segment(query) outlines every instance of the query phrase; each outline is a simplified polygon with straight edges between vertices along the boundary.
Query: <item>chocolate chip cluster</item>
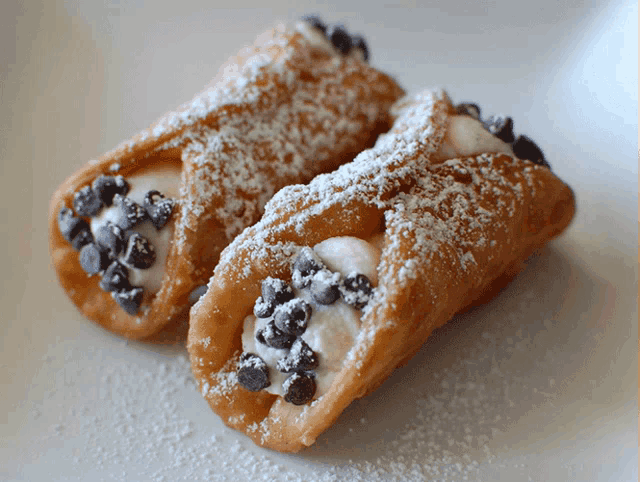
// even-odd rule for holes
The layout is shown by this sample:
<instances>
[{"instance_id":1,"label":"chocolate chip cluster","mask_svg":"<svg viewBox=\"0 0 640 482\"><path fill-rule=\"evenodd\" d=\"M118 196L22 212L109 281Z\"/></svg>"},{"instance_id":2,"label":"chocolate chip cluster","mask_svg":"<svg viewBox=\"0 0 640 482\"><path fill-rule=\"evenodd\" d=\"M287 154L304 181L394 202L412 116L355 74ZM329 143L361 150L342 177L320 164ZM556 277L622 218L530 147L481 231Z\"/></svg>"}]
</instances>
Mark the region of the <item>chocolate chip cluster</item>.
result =
<instances>
[{"instance_id":1,"label":"chocolate chip cluster","mask_svg":"<svg viewBox=\"0 0 640 482\"><path fill-rule=\"evenodd\" d=\"M254 306L254 315L258 318L267 319L266 325L257 331L255 337L257 342L270 348L288 350L287 354L276 362L276 369L282 373L290 374L283 384L284 400L299 406L312 400L316 390L315 370L319 365L319 357L301 337L305 332L310 322L313 310L311 304L303 299L295 296L292 286L281 279L268 277L261 283L261 294ZM310 247L304 247L294 261L293 268L292 285L299 290L309 290L310 299L319 305L331 305L341 297L356 309L362 309L371 298L373 289L370 281L364 274L354 273L342 278L339 273L331 272L322 262ZM237 369L239 383L250 391L258 391L270 386L269 367L258 355L245 352L241 356Z\"/></svg>"},{"instance_id":2,"label":"chocolate chip cluster","mask_svg":"<svg viewBox=\"0 0 640 482\"><path fill-rule=\"evenodd\" d=\"M155 248L149 240L133 229L144 221L149 220L159 231L169 222L175 202L153 189L145 194L143 207L125 195L130 191L130 184L121 176L100 175L90 186L83 187L73 195L73 210L63 206L58 213L58 227L63 236L79 254L79 261L83 270L90 276L97 274L101 277L99 284L100 288L111 293L116 302L128 313L133 315L137 313L141 305L143 297L143 288L130 285L128 268L147 269L154 264L156 257ZM96 232L92 233L87 217L96 217L103 208L112 206L118 208L114 221L106 221Z\"/></svg>"},{"instance_id":3,"label":"chocolate chip cluster","mask_svg":"<svg viewBox=\"0 0 640 482\"><path fill-rule=\"evenodd\" d=\"M328 25L322 21L320 17L312 15L302 17L302 20L306 22L324 34L338 51L346 56L353 49L359 49L362 53L365 61L369 61L369 52L367 44L364 38L360 35L350 35L345 26L340 24L332 25Z\"/></svg>"},{"instance_id":4,"label":"chocolate chip cluster","mask_svg":"<svg viewBox=\"0 0 640 482\"><path fill-rule=\"evenodd\" d=\"M483 126L492 134L504 142L511 145L513 151L516 156L521 159L528 160L536 164L549 168L551 167L545 159L542 151L530 138L524 135L520 135L516 138L514 131L514 124L512 118L504 115L493 115L482 121L480 108L477 104L471 103L461 103L456 106L456 113L460 115L468 115L482 122Z\"/></svg>"}]
</instances>

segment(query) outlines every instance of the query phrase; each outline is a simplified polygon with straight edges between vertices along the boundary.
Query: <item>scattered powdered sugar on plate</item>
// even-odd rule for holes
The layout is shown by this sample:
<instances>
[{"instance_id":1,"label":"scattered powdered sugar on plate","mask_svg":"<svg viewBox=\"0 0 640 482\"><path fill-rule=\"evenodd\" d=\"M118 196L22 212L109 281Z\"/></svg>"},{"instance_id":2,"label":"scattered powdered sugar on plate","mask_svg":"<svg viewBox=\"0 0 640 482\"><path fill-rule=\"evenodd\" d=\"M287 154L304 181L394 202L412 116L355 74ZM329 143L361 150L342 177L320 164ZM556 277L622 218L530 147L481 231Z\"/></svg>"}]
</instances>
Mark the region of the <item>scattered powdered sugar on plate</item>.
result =
<instances>
[{"instance_id":1,"label":"scattered powdered sugar on plate","mask_svg":"<svg viewBox=\"0 0 640 482\"><path fill-rule=\"evenodd\" d=\"M33 442L37 452L44 446L50 448L41 458L54 458L56 464L67 462L66 480L225 481L229 480L342 481L496 480L486 474L515 468L502 460L514 436L514 428L526 414L542 407L549 420L560 416L567 403L589 395L590 386L568 396L570 380L578 370L594 370L588 363L604 328L583 325L579 316L559 317L558 308L564 295L557 287L572 270L562 256L548 249L495 301L458 318L433 333L419 353L373 394L354 402L314 446L296 455L285 455L255 447L246 437L223 426L198 393L184 349L125 344L108 338L95 341L95 347L69 342L58 343L44 363L48 368L34 383L52 386L39 403L32 402L30 418L48 428L40 439ZM568 344L585 348L575 353L571 364L561 362ZM520 480L530 480L533 468L519 462Z\"/></svg>"},{"instance_id":2,"label":"scattered powdered sugar on plate","mask_svg":"<svg viewBox=\"0 0 640 482\"><path fill-rule=\"evenodd\" d=\"M181 354L173 357L156 356L149 367L115 359L105 359L102 366L89 365L67 375L64 397L78 398L79 403L71 407L64 418L51 425L46 437L74 446L70 462L81 473L90 465L100 474L109 474L105 480L149 480L158 481L181 480L285 480L290 481L313 480L322 481L353 480L424 480L428 476L468 475L477 470L478 462L466 453L488 440L490 430L482 437L460 437L459 425L470 423L473 416L472 409L486 410L495 405L496 394L489 396L481 385L463 396L459 394L461 382L453 372L434 375L444 387L454 388L431 397L415 399L412 409L416 413L398 433L399 437L389 444L382 455L368 461L366 455L359 460L342 460L330 465L305 460L309 455L316 460L313 449L293 458L254 447L247 439L221 426L197 393L186 356ZM202 411L211 418L212 425L200 426L190 414ZM355 423L349 423L348 433L367 427L367 419L362 417ZM83 357L81 351L76 348L69 358ZM33 416L48 408L32 409ZM95 386L88 383L95 378ZM90 394L78 390L90 390Z\"/></svg>"}]
</instances>

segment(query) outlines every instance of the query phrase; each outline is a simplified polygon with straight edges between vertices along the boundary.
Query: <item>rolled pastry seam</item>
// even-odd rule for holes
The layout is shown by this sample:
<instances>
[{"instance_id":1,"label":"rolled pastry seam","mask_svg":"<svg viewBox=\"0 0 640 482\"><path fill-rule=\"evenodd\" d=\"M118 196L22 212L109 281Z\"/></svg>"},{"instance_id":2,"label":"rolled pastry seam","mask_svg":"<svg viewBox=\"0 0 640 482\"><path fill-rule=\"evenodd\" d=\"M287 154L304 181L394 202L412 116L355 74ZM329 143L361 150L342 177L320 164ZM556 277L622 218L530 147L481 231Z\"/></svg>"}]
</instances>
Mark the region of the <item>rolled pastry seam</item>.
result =
<instances>
[{"instance_id":1,"label":"rolled pastry seam","mask_svg":"<svg viewBox=\"0 0 640 482\"><path fill-rule=\"evenodd\" d=\"M280 188L291 183L303 183L350 160L391 126L390 107L404 92L389 76L372 68L363 60L366 44L350 40L345 48L347 32L331 38L316 20L279 27L259 37L252 47L247 47L222 67L210 87L179 109L162 117L154 125L81 169L63 183L53 195L50 206L50 247L53 263L64 290L84 315L111 331L130 338L150 337L171 321L184 317L203 289L223 249L242 229L258 220L268 199ZM100 179L114 186L103 201L92 186ZM162 211L162 228L154 226L151 212ZM93 241L93 246L86 249L81 265L80 250ZM145 205L147 191L157 191ZM104 243L98 243L96 237L99 230Z\"/></svg>"},{"instance_id":2,"label":"rolled pastry seam","mask_svg":"<svg viewBox=\"0 0 640 482\"><path fill-rule=\"evenodd\" d=\"M307 185L283 188L268 204L262 219L239 236L225 249L210 281L208 291L191 310L188 344L193 372L208 403L228 426L245 432L256 444L282 451L297 451L314 443L319 434L331 425L352 401L373 391L398 367L417 352L430 332L473 304L490 299L518 272L524 259L566 228L576 210L572 190L543 165L502 153L482 153L468 157L444 159L442 143L452 135L446 131L459 113L443 91L427 91L399 102L394 111L397 117L391 132L380 137L374 147L332 173L318 176ZM301 406L264 390L250 391L239 381L243 364L243 328L263 290L261 284L267 277L295 282L295 260L301 251L335 237L348 236L364 240L383 235L376 287L361 314L359 331L326 392Z\"/></svg>"}]
</instances>

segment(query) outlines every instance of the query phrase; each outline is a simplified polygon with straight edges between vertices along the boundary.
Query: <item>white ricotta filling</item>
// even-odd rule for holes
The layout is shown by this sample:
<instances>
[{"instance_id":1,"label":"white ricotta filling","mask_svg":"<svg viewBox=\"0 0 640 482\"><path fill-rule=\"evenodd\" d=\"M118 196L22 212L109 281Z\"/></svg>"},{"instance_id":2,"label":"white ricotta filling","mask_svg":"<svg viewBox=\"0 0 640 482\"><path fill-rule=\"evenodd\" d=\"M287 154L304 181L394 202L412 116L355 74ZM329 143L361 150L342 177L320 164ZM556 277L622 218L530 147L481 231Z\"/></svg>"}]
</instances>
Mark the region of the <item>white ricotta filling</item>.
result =
<instances>
[{"instance_id":1,"label":"white ricotta filling","mask_svg":"<svg viewBox=\"0 0 640 482\"><path fill-rule=\"evenodd\" d=\"M461 157L468 157L484 153L504 153L510 155L514 155L511 146L498 138L485 129L482 123L478 120L466 115L456 115L449 118L444 138L436 155L436 159L443 160Z\"/></svg>"},{"instance_id":2,"label":"white ricotta filling","mask_svg":"<svg viewBox=\"0 0 640 482\"><path fill-rule=\"evenodd\" d=\"M161 286L165 271L166 258L168 254L173 233L174 217L173 214L168 223L161 230L157 230L150 220L144 221L132 229L148 239L155 249L156 257L155 261L149 269L139 269L126 264L123 259L125 250L119 255L118 260L128 267L130 285L144 288L145 293L154 294L158 292ZM125 178L131 187L126 196L143 206L145 194L151 190L157 190L167 198L178 199L181 176L181 171L178 167L168 166L156 170L151 174L135 175ZM91 231L95 238L97 232L108 220L116 225L119 214L119 209L112 205L101 210L98 215L92 218L90 223ZM174 213L178 208L174 207Z\"/></svg>"},{"instance_id":3,"label":"white ricotta filling","mask_svg":"<svg viewBox=\"0 0 640 482\"><path fill-rule=\"evenodd\" d=\"M294 295L308 302L312 308L312 314L305 332L300 336L318 356L320 366L315 370L316 392L313 399L321 397L329 388L335 376L342 368L345 356L353 345L360 328L361 312L340 299L330 305L319 305L313 299L309 289L298 290L294 288ZM313 249L327 267L333 271L339 272L343 277L354 272L365 274L370 280L373 286L377 285L377 268L380 258L380 236L366 241L353 237L334 237L317 244ZM284 396L282 384L291 375L277 371L276 362L287 355L288 350L272 348L256 341L255 336L257 331L265 327L270 318L257 318L252 314L245 318L242 337L243 351L258 355L268 366L271 385L265 389L269 393Z\"/></svg>"}]
</instances>

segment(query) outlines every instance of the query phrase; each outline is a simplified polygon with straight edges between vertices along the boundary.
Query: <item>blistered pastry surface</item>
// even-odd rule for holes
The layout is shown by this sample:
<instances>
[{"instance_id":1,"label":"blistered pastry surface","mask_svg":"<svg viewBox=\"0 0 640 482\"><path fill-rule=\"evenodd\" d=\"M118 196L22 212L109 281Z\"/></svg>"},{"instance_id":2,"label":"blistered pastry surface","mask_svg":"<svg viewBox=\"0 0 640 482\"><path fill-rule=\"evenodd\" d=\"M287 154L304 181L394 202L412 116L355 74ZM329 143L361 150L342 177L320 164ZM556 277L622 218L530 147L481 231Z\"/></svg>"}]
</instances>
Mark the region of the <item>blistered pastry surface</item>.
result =
<instances>
[{"instance_id":1,"label":"blistered pastry surface","mask_svg":"<svg viewBox=\"0 0 640 482\"><path fill-rule=\"evenodd\" d=\"M374 147L332 173L318 176L306 186L291 186L280 190L269 202L262 220L242 233L223 253L205 296L192 308L189 347L193 370L210 405L227 424L248 434L256 443L283 451L294 451L313 443L316 437L333 422L352 400L374 390L397 366L412 357L432 330L472 304L490 298L517 273L523 260L566 227L574 214L574 200L570 189L546 168L505 155L488 153L469 158L439 159L436 154L446 132L447 121L454 109L443 91L427 91L399 102L394 111L397 118L391 132L380 137ZM278 397L263 393L251 393L238 386L234 367L241 348L241 325L259 293L260 280L268 276L290 277L290 261L301 246L312 246L330 237L346 235L364 238L383 231L384 240L374 299L363 310L362 327L340 373L324 396L304 407L291 406Z\"/></svg>"},{"instance_id":2,"label":"blistered pastry surface","mask_svg":"<svg viewBox=\"0 0 640 482\"><path fill-rule=\"evenodd\" d=\"M168 322L185 314L189 304L189 292L208 279L223 247L246 226L258 219L267 200L283 185L308 181L318 173L330 170L351 159L364 148L372 144L377 134L390 126L389 108L403 90L390 78L352 56L346 56L316 45L297 30L281 26L259 37L253 46L244 49L221 68L211 87L175 111L164 116L148 129L93 162L66 181L53 196L50 211L50 233L52 257L62 285L83 314L115 332L135 339L152 335ZM110 295L97 290L97 283L87 283L73 252L58 231L55 221L57 211L64 205L70 206L73 192L99 175L116 172L127 176L165 163L178 164L182 171L182 182L175 217L175 226L162 287L144 311L135 316L119 312Z\"/></svg>"}]
</instances>

